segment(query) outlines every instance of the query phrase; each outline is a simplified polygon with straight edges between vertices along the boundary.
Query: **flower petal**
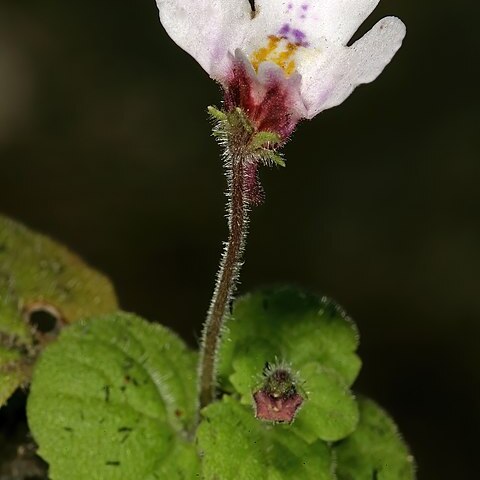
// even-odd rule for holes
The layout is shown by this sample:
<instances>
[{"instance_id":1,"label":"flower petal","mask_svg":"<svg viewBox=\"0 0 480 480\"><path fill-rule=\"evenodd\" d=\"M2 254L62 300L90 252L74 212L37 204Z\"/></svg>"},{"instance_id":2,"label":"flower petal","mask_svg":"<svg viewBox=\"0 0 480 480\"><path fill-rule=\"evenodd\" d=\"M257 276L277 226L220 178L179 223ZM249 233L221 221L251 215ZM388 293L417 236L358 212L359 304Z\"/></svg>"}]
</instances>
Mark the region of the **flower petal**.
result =
<instances>
[{"instance_id":1,"label":"flower petal","mask_svg":"<svg viewBox=\"0 0 480 480\"><path fill-rule=\"evenodd\" d=\"M298 71L302 76L302 95L308 111L306 118L312 118L321 111L331 108L340 104L347 98L358 85L371 82L380 74L400 47L406 32L406 28L402 21L395 17L386 17L378 22L370 31L350 47L343 47L325 42L315 53L306 51L298 63Z\"/></svg>"},{"instance_id":2,"label":"flower petal","mask_svg":"<svg viewBox=\"0 0 480 480\"><path fill-rule=\"evenodd\" d=\"M232 53L240 45L251 22L251 8L248 0L156 0L159 11L161 22L168 34L179 46L193 56L212 78L222 81L226 76L230 66L231 57L228 53Z\"/></svg>"},{"instance_id":3,"label":"flower petal","mask_svg":"<svg viewBox=\"0 0 480 480\"><path fill-rule=\"evenodd\" d=\"M353 35L374 10L378 4L380 0L324 0L324 20L322 26L325 38L329 41L341 44L346 45Z\"/></svg>"},{"instance_id":4,"label":"flower petal","mask_svg":"<svg viewBox=\"0 0 480 480\"><path fill-rule=\"evenodd\" d=\"M377 5L380 0L255 0L257 15L255 21L261 25L265 35L276 35L279 29L286 31L294 42L300 39L311 44L317 43L319 39L324 38L331 42L346 45L348 41Z\"/></svg>"}]
</instances>

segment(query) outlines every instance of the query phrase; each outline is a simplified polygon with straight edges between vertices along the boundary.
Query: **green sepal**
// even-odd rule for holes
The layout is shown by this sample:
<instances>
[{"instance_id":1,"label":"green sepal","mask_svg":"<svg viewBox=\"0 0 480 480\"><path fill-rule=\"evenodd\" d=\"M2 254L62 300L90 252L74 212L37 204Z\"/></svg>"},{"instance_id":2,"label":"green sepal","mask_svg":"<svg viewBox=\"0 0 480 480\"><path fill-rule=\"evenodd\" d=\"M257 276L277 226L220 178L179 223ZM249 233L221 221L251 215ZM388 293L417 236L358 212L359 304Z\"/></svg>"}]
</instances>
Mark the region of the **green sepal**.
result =
<instances>
[{"instance_id":1,"label":"green sepal","mask_svg":"<svg viewBox=\"0 0 480 480\"><path fill-rule=\"evenodd\" d=\"M213 119L218 121L223 122L227 121L227 116L223 111L219 109L215 106L209 106L207 109L209 114Z\"/></svg>"},{"instance_id":2,"label":"green sepal","mask_svg":"<svg viewBox=\"0 0 480 480\"><path fill-rule=\"evenodd\" d=\"M286 163L284 158L280 155L271 150L266 149L262 149L260 153L258 154L261 156L264 163L272 163L277 165L278 166L282 167L286 167Z\"/></svg>"},{"instance_id":3,"label":"green sepal","mask_svg":"<svg viewBox=\"0 0 480 480\"><path fill-rule=\"evenodd\" d=\"M253 150L257 150L263 147L267 147L271 145L274 146L278 145L282 142L280 136L276 133L268 131L260 131L255 133L252 138L250 142L250 146Z\"/></svg>"},{"instance_id":4,"label":"green sepal","mask_svg":"<svg viewBox=\"0 0 480 480\"><path fill-rule=\"evenodd\" d=\"M236 107L233 111L227 114L230 125L234 128L240 125L244 131L250 134L254 132L254 127L250 121L247 115L240 107Z\"/></svg>"}]
</instances>

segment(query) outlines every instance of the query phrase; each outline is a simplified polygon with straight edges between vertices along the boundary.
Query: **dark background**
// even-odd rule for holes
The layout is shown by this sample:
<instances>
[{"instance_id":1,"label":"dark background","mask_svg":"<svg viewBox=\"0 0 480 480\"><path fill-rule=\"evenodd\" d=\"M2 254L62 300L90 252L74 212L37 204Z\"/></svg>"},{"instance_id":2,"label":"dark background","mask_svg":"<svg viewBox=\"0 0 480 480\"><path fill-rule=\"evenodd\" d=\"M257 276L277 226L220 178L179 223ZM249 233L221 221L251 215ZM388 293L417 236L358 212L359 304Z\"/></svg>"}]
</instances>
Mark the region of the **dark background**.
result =
<instances>
[{"instance_id":1,"label":"dark background","mask_svg":"<svg viewBox=\"0 0 480 480\"><path fill-rule=\"evenodd\" d=\"M407 40L394 60L377 82L361 88L341 106L301 125L285 150L288 168L261 172L268 201L254 212L240 292L273 282L293 283L335 297L357 322L362 336L361 353L365 365L355 388L376 398L395 417L418 462L419 480L468 479L477 477L480 384L478 341L480 337L480 190L478 99L478 1L430 2L384 0L364 29L386 14L397 14L408 26ZM0 211L62 241L112 278L124 308L170 326L194 346L208 305L221 246L226 234L223 205L224 183L218 149L211 137L205 106L219 103L219 90L197 64L168 38L158 21L155 1L0 0Z\"/></svg>"}]
</instances>

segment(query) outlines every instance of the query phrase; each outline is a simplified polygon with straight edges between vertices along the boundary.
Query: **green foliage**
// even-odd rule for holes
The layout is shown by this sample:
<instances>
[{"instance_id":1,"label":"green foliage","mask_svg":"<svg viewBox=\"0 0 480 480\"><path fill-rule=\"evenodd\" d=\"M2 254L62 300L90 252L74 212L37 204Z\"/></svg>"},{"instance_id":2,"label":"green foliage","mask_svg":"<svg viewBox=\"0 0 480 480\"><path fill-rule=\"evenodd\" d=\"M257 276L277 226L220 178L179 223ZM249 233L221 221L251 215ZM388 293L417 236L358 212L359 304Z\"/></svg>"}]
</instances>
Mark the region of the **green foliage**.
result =
<instances>
[{"instance_id":1,"label":"green foliage","mask_svg":"<svg viewBox=\"0 0 480 480\"><path fill-rule=\"evenodd\" d=\"M305 364L315 361L335 371L349 387L358 375L361 365L360 359L355 352L358 346L358 332L353 322L333 301L291 288L267 289L240 297L234 304L232 318L228 321L220 354L219 374L223 381L222 386L230 390L233 384L242 395L249 395L249 390L236 385L235 376L238 372L237 363L239 359L247 355L255 360L249 373L252 380L258 375L266 361L273 362L277 359L284 359L291 363L294 369L299 369ZM243 353L248 344L248 354ZM247 373L242 371L243 377Z\"/></svg>"},{"instance_id":2,"label":"green foliage","mask_svg":"<svg viewBox=\"0 0 480 480\"><path fill-rule=\"evenodd\" d=\"M50 465L50 479L55 480L177 479L268 480L296 479L315 480L414 480L411 458L392 421L372 402L362 399L357 403L348 386L358 371L359 363L356 355L357 335L352 323L331 301L290 289L267 290L243 297L236 302L230 332L221 351L231 363L222 363L221 369L231 391L203 410L200 423L195 433L196 381L196 356L170 331L129 314L119 313L77 322L62 332L58 340L46 348L36 366L28 404L29 423L41 455ZM292 359L296 389L305 401L292 424L278 424L257 420L251 394L266 381L262 374L265 362L276 358Z\"/></svg>"},{"instance_id":3,"label":"green foliage","mask_svg":"<svg viewBox=\"0 0 480 480\"><path fill-rule=\"evenodd\" d=\"M55 480L96 480L169 478L173 479L194 478L198 468L198 459L193 444L187 442L187 431L192 428L195 417L196 396L195 381L196 354L188 350L179 338L162 326L150 324L130 314L118 313L77 323L62 332L60 339L45 349L36 367L28 404L29 425L40 448L39 453L50 465L50 479Z\"/></svg>"},{"instance_id":4,"label":"green foliage","mask_svg":"<svg viewBox=\"0 0 480 480\"><path fill-rule=\"evenodd\" d=\"M7 218L0 216L0 406L5 402L17 387L27 383L30 377L31 367L42 344L49 340L48 336L41 336L29 322L32 312L41 310L51 312L57 319L58 326L75 321L85 316L110 312L117 310L117 302L112 286L106 278L83 263L79 258L46 237L33 232Z\"/></svg>"},{"instance_id":5,"label":"green foliage","mask_svg":"<svg viewBox=\"0 0 480 480\"><path fill-rule=\"evenodd\" d=\"M242 297L235 302L232 317L228 324L220 353L219 371L222 388L228 392L239 392L243 404L251 404L253 391L260 387L262 369L266 362L285 361L297 372L306 394L306 400L295 421L295 432L310 443L318 439L332 441L341 439L353 431L358 420L358 410L353 396L348 389L358 374L361 364L355 352L358 345L358 333L353 323L336 304L325 298L320 298L289 287L262 291Z\"/></svg>"},{"instance_id":6,"label":"green foliage","mask_svg":"<svg viewBox=\"0 0 480 480\"><path fill-rule=\"evenodd\" d=\"M0 217L0 403L29 378L32 365L45 345L35 368L28 404L28 420L41 456L49 463L51 480L190 479L199 477L209 480L303 479L310 480L414 480L413 462L391 419L370 400L356 400L350 389L362 365L357 355L358 335L354 324L334 302L290 288L268 289L242 297L235 302L219 354L219 374L223 398L205 408L197 419L196 353L189 350L177 336L162 326L151 324L131 314L116 312L116 298L108 281L54 242ZM55 336L37 332L29 321L29 314L38 308L55 313L58 327L71 323L54 342ZM268 149L277 139L267 132L256 132L252 141L256 149ZM245 121L223 117L224 113L214 109L210 112L219 122ZM273 419L292 423L277 424Z\"/></svg>"},{"instance_id":7,"label":"green foliage","mask_svg":"<svg viewBox=\"0 0 480 480\"><path fill-rule=\"evenodd\" d=\"M358 402L360 409L360 422L355 432L337 445L335 449L338 462L337 475L339 480L411 480L415 478L415 468L412 456L409 453L408 448L402 440L394 423L388 415L371 400L361 397Z\"/></svg>"},{"instance_id":8,"label":"green foliage","mask_svg":"<svg viewBox=\"0 0 480 480\"><path fill-rule=\"evenodd\" d=\"M288 479L309 480L335 480L333 455L328 445L320 440L309 445L293 433L294 426L278 425L274 426L257 421L254 417L252 409L242 405L231 397L226 396L223 400L210 405L203 411L204 419L197 432L198 445L202 459L202 475L205 480L255 480L259 479L274 480Z\"/></svg>"}]
</instances>

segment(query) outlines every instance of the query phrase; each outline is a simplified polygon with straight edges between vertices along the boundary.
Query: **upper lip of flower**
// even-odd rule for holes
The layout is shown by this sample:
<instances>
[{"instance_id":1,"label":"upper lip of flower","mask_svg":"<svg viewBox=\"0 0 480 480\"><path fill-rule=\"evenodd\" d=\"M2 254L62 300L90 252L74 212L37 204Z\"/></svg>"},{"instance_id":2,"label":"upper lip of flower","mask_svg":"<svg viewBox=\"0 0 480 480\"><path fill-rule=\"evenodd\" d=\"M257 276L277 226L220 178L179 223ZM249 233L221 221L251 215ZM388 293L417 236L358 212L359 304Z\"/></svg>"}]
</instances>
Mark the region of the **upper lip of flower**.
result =
<instances>
[{"instance_id":1,"label":"upper lip of flower","mask_svg":"<svg viewBox=\"0 0 480 480\"><path fill-rule=\"evenodd\" d=\"M348 41L377 5L380 0L255 0L255 14L253 16L249 0L157 0L161 21L168 33L176 43L192 55L213 78L225 85L228 80L231 69L233 53L239 48L247 57L256 70L262 62L273 62L287 75L298 73L302 77L300 92L305 108L305 118L311 118L321 111L342 103L359 84L371 82L378 76L400 47L406 32L404 24L396 17L384 17L366 34L352 45L347 47Z\"/></svg>"}]
</instances>

